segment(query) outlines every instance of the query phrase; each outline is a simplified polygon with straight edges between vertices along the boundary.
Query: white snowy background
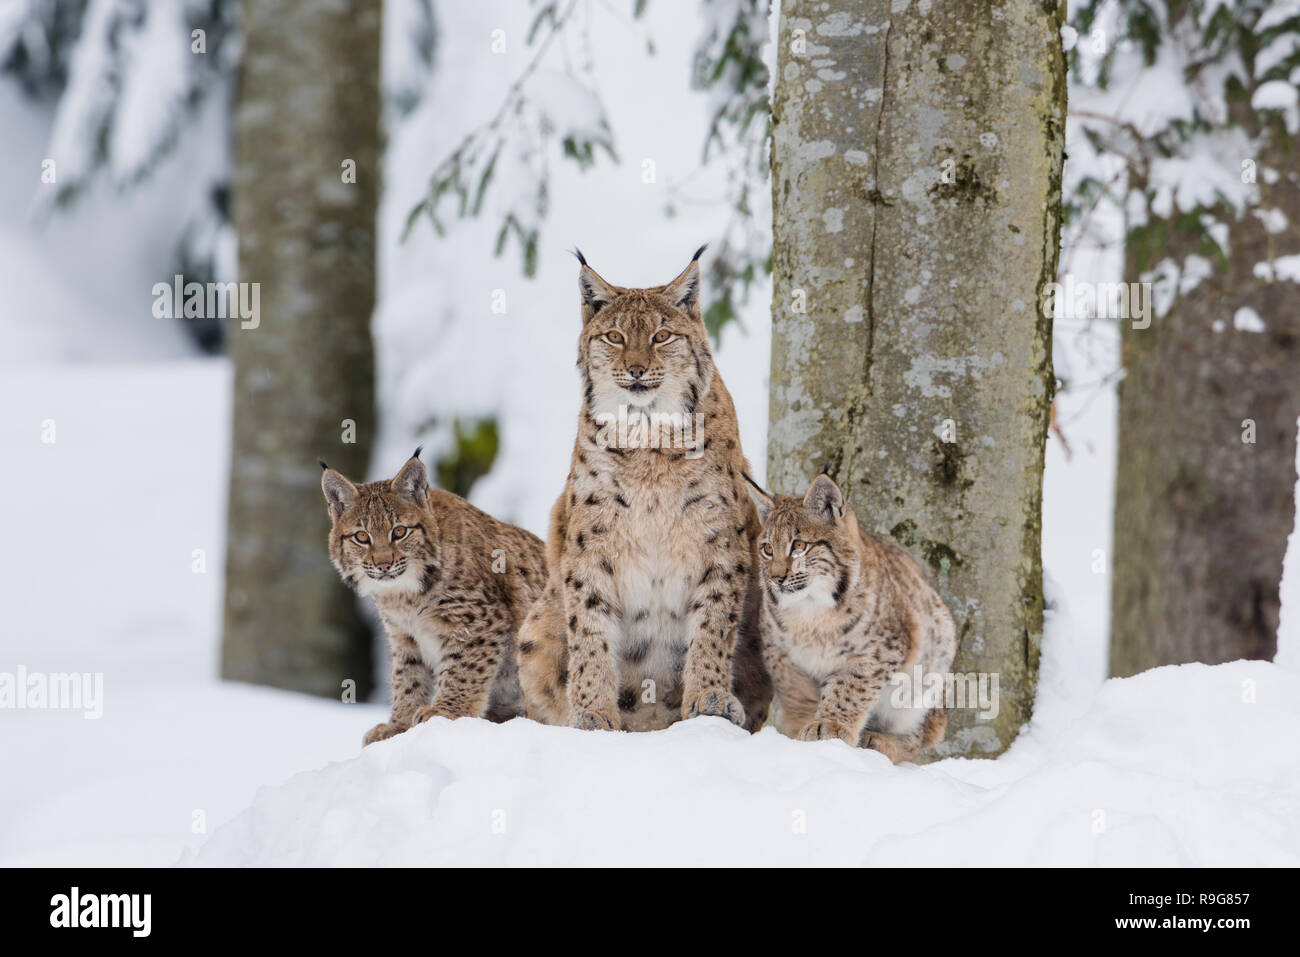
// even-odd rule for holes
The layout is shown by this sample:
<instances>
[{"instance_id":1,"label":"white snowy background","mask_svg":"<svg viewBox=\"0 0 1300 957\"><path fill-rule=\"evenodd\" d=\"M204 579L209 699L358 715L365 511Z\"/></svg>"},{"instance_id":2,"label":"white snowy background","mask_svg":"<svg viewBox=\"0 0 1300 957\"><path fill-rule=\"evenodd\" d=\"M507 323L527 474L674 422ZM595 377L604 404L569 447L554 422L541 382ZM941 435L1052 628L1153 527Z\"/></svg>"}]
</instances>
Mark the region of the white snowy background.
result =
<instances>
[{"instance_id":1,"label":"white snowy background","mask_svg":"<svg viewBox=\"0 0 1300 957\"><path fill-rule=\"evenodd\" d=\"M1278 661L1158 669L1130 679L1105 681L1115 434L1116 334L1106 323L1060 322L1055 363L1071 387L1058 398L1057 418L1071 449L1051 437L1045 484L1044 557L1051 605L1034 719L1002 758L901 766L837 742L801 744L768 729L753 738L718 719L700 719L649 735L593 734L532 724L437 720L361 752L360 735L387 712L381 704L345 704L217 681L231 377L226 360L197 358L184 334L149 313L184 216L173 198L181 184L219 172L208 112L144 188L123 192L99 181L71 209L50 215L41 202L40 163L64 134L56 121L0 82L0 436L7 535L0 566L7 615L0 629L0 671L102 672L103 717L58 710L0 710L0 864L809 864L1300 865L1300 546L1289 549ZM384 427L371 472L390 473L430 416L497 416L502 454L471 495L476 504L540 534L566 469L578 393L575 243L610 281L633 286L663 282L727 225L721 169L698 169L710 102L688 82L700 20L693 3L652 3L639 21L621 3L591 4L584 43L559 43L539 75L565 103L561 122L581 126L594 107L565 84L564 63L589 56L621 162L602 157L588 173L550 156L551 201L533 281L522 277L515 249L495 259L493 207L439 239L422 223L403 245L398 235L436 160L497 106L529 59L524 3L439 3L437 69L427 78L412 66L400 30L407 6L389 3L385 83L422 87L422 102L389 128L381 219L380 301L375 316ZM762 283L723 337L717 362L736 399L744 445L761 476L766 435L770 283ZM1117 280L1117 250L1080 241L1062 254L1075 279ZM1154 70L1148 89L1094 109L1170 110L1166 77ZM1096 160L1071 124L1067 178ZM527 181L499 175L492 203ZM505 30L506 53L486 53L496 29ZM656 182L642 182L643 159L656 162ZM47 420L56 422L57 442L40 441ZM497 290L505 292L506 312L490 309ZM1072 91L1072 109L1088 104L1086 91Z\"/></svg>"}]
</instances>

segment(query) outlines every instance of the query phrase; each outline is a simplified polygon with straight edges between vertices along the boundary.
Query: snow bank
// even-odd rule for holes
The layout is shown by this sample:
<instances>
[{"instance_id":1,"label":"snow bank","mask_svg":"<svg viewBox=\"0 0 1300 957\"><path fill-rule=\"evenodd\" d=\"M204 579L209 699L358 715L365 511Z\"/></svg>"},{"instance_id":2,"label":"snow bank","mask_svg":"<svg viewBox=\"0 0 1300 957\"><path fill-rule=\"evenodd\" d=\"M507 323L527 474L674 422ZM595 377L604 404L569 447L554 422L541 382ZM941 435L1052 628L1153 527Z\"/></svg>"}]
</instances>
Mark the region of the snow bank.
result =
<instances>
[{"instance_id":1,"label":"snow bank","mask_svg":"<svg viewBox=\"0 0 1300 957\"><path fill-rule=\"evenodd\" d=\"M219 683L206 677L159 679L145 662L138 666L116 665L103 670L103 717L89 721L76 711L6 710L0 730L0 752L12 777L0 791L0 868L33 866L102 867L164 867L174 864L184 848L197 848L208 833L246 808L261 784L286 780L298 769L337 760L355 752L363 730L386 716L381 706L349 705L271 689ZM0 670L13 670L7 661Z\"/></svg>"},{"instance_id":2,"label":"snow bank","mask_svg":"<svg viewBox=\"0 0 1300 957\"><path fill-rule=\"evenodd\" d=\"M1084 718L1050 737L1031 728L1006 758L995 762L952 759L925 766L892 766L883 756L835 742L801 744L768 729L752 737L717 718L697 719L651 734L595 733L547 727L520 719L499 727L480 720L436 720L345 760L260 791L250 808L216 833L186 862L201 865L762 865L1300 865L1300 758L1292 744L1300 733L1300 677L1263 662L1239 663L1170 667L1107 682Z\"/></svg>"}]
</instances>

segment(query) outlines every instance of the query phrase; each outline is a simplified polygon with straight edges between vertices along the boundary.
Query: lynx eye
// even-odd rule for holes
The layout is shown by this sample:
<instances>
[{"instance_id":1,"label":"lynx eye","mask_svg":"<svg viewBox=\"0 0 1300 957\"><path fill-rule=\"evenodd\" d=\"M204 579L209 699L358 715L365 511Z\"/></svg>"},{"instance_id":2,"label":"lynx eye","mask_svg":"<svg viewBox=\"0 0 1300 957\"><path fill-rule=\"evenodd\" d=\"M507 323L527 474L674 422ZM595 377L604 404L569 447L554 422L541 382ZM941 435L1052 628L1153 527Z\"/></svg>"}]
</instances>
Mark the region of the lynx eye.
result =
<instances>
[{"instance_id":1,"label":"lynx eye","mask_svg":"<svg viewBox=\"0 0 1300 957\"><path fill-rule=\"evenodd\" d=\"M625 339L622 333L616 330L611 330L605 334L605 339L610 343L616 345L621 345L624 343Z\"/></svg>"},{"instance_id":2,"label":"lynx eye","mask_svg":"<svg viewBox=\"0 0 1300 957\"><path fill-rule=\"evenodd\" d=\"M762 543L760 551L765 558L771 559L773 555L772 549L768 543Z\"/></svg>"},{"instance_id":3,"label":"lynx eye","mask_svg":"<svg viewBox=\"0 0 1300 957\"><path fill-rule=\"evenodd\" d=\"M673 334L668 329L661 329L655 333L652 341L657 344L663 344L673 338Z\"/></svg>"},{"instance_id":4,"label":"lynx eye","mask_svg":"<svg viewBox=\"0 0 1300 957\"><path fill-rule=\"evenodd\" d=\"M362 545L369 544L370 538L365 531L357 531L352 537L357 543Z\"/></svg>"},{"instance_id":5,"label":"lynx eye","mask_svg":"<svg viewBox=\"0 0 1300 957\"><path fill-rule=\"evenodd\" d=\"M392 530L392 536L393 540L399 540L405 537L409 530L403 526L395 526Z\"/></svg>"},{"instance_id":6,"label":"lynx eye","mask_svg":"<svg viewBox=\"0 0 1300 957\"><path fill-rule=\"evenodd\" d=\"M793 540L791 547L791 554L802 554L807 549L807 543L801 540Z\"/></svg>"}]
</instances>

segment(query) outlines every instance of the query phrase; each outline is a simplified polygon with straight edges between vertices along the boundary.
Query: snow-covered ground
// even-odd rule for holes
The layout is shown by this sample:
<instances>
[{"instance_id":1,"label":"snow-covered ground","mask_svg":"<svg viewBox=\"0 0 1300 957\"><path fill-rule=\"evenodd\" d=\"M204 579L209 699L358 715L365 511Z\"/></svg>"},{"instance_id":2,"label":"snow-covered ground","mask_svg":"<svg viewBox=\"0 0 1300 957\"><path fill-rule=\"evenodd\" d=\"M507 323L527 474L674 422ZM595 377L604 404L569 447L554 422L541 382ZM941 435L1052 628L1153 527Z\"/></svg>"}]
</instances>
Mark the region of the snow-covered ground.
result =
<instances>
[{"instance_id":1,"label":"snow-covered ground","mask_svg":"<svg viewBox=\"0 0 1300 957\"><path fill-rule=\"evenodd\" d=\"M365 750L360 757L296 776L284 785L260 791L251 808L217 832L189 861L203 865L585 865L609 866L810 865L1049 865L1053 866L1292 865L1300 864L1300 765L1288 743L1300 729L1300 678L1267 663L1241 662L1212 668L1198 665L1159 669L1107 685L1081 720L1032 731L997 762L949 759L929 766L892 766L884 756L836 742L800 743L766 728L754 737L718 718L696 719L653 734L597 734L516 720L498 728L483 721L435 721ZM1257 701L1242 703L1249 686Z\"/></svg>"}]
</instances>

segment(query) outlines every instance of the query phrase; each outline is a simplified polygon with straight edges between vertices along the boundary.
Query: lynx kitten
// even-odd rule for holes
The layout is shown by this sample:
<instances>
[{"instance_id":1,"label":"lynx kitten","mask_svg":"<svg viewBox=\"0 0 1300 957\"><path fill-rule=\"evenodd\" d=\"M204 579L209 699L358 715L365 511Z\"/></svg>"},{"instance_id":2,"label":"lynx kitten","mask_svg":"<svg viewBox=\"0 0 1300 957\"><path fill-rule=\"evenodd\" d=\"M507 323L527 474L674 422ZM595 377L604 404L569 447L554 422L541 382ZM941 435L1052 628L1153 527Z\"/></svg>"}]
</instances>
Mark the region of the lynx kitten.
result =
<instances>
[{"instance_id":1,"label":"lynx kitten","mask_svg":"<svg viewBox=\"0 0 1300 957\"><path fill-rule=\"evenodd\" d=\"M782 731L805 740L837 738L882 752L894 762L907 760L942 739L947 721L945 708L896 707L891 703L890 679L900 671L909 674L918 663L925 674L948 672L958 648L952 616L915 561L900 548L863 532L836 484L825 474L818 476L804 497L770 496L751 482L751 491L764 524L758 542L763 598L761 618L762 652L780 704Z\"/></svg>"},{"instance_id":2,"label":"lynx kitten","mask_svg":"<svg viewBox=\"0 0 1300 957\"><path fill-rule=\"evenodd\" d=\"M523 617L545 582L544 546L535 535L498 521L457 496L429 486L419 448L394 479L357 485L323 463L322 486L332 524L329 545L332 560L344 580L360 594L370 597L384 625L392 654L392 716L366 733L364 744L388 738L432 717L481 716L499 722L524 713L516 658L516 634Z\"/></svg>"}]
</instances>

